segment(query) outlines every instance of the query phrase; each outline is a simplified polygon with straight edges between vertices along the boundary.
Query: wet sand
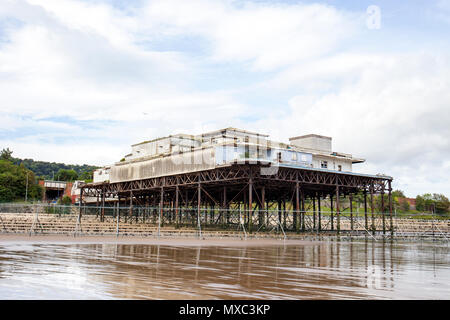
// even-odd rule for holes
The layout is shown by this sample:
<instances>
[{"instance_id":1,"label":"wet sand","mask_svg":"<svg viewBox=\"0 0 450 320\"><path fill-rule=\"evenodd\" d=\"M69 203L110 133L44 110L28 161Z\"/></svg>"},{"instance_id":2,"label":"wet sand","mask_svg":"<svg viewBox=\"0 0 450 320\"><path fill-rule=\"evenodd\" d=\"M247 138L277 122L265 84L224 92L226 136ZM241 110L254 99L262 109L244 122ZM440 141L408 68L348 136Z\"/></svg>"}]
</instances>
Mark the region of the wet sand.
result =
<instances>
[{"instance_id":1,"label":"wet sand","mask_svg":"<svg viewBox=\"0 0 450 320\"><path fill-rule=\"evenodd\" d=\"M32 236L21 234L2 234L0 237L0 243L20 243L43 244L135 244L154 245L177 246L215 246L238 247L278 246L283 245L315 245L324 241L306 240L298 240L268 239L259 239L251 238L245 239L210 237L201 239L177 237L163 237L159 238L132 236L76 236L78 237L63 235L32 235Z\"/></svg>"},{"instance_id":2,"label":"wet sand","mask_svg":"<svg viewBox=\"0 0 450 320\"><path fill-rule=\"evenodd\" d=\"M447 299L450 295L450 258L448 245L440 243L414 243L363 241L287 241L271 239L251 239L247 240L229 239L182 239L94 236L90 237L19 235L0 235L0 299L193 299L197 300L212 299L263 299Z\"/></svg>"}]
</instances>

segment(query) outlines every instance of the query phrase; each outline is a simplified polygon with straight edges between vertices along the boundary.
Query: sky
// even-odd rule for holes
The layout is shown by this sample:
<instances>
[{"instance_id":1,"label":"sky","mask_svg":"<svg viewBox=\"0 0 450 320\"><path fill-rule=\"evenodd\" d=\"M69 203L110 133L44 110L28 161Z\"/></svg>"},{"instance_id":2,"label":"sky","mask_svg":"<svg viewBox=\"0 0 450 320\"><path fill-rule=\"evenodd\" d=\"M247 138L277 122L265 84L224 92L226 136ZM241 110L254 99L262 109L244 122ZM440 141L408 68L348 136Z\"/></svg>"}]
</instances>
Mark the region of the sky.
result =
<instances>
[{"instance_id":1,"label":"sky","mask_svg":"<svg viewBox=\"0 0 450 320\"><path fill-rule=\"evenodd\" d=\"M354 172L375 174L380 173L394 177L393 188L402 190L411 197L428 192L450 194L450 0L323 1L137 0L0 0L0 148L11 148L15 157L72 164L108 165L117 161L130 152L132 144L166 135L180 133L195 134L227 127L235 127L267 134L276 141L287 142L289 137L312 133L333 137L333 150L366 159L366 163L354 165Z\"/></svg>"}]
</instances>

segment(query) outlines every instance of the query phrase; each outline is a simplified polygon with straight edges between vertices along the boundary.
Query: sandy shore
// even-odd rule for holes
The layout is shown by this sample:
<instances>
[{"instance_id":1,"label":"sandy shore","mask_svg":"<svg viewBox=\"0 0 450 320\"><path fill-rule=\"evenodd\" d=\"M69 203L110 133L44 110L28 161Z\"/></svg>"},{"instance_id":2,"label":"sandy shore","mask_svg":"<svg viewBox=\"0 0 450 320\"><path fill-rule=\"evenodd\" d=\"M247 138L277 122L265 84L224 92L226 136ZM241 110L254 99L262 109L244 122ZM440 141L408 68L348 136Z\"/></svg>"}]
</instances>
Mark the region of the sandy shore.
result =
<instances>
[{"instance_id":1,"label":"sandy shore","mask_svg":"<svg viewBox=\"0 0 450 320\"><path fill-rule=\"evenodd\" d=\"M2 234L0 237L0 244L17 243L40 244L67 244L71 243L82 244L139 244L158 245L181 246L231 246L235 247L242 246L257 246L302 245L309 245L316 244L320 241L300 240L266 239L252 239L220 238L206 238L202 239L175 237L160 237L162 238L131 236L83 236L49 235L32 235L32 236L16 234Z\"/></svg>"}]
</instances>

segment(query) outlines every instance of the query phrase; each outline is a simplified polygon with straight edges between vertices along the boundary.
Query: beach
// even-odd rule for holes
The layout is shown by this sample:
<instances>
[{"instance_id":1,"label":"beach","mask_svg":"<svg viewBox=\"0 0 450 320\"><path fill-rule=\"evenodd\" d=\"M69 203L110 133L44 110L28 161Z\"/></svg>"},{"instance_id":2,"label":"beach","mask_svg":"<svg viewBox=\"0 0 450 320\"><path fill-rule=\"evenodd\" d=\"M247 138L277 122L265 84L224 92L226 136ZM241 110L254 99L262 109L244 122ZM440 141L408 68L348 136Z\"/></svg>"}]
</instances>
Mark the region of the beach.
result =
<instances>
[{"instance_id":1,"label":"beach","mask_svg":"<svg viewBox=\"0 0 450 320\"><path fill-rule=\"evenodd\" d=\"M254 247L263 246L306 245L311 245L319 243L321 241L309 240L300 240L266 239L258 239L250 238L246 239L210 237L201 239L197 238L179 237L163 237L159 238L153 237L131 236L85 236L53 235L34 235L30 236L25 234L0 234L0 243L26 243L47 244L51 243L58 244L62 243L99 244L131 244L154 245L179 246L219 246L242 247L250 246Z\"/></svg>"},{"instance_id":2,"label":"beach","mask_svg":"<svg viewBox=\"0 0 450 320\"><path fill-rule=\"evenodd\" d=\"M442 243L360 240L356 241L327 241L260 239L218 239L172 238L96 236L20 235L2 234L0 241L0 299L187 299L191 300L218 299L283 299L444 299L450 295L449 246Z\"/></svg>"}]
</instances>

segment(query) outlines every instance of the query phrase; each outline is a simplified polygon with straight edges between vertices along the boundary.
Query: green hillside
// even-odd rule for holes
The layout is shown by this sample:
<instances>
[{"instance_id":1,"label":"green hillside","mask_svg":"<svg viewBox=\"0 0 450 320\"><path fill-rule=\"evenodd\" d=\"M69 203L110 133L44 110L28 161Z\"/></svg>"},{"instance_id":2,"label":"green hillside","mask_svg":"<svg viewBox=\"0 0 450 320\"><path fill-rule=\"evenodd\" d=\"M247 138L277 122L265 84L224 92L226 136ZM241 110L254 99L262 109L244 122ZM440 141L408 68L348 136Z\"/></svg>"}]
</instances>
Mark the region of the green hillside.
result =
<instances>
[{"instance_id":1,"label":"green hillside","mask_svg":"<svg viewBox=\"0 0 450 320\"><path fill-rule=\"evenodd\" d=\"M22 165L33 172L35 176L43 179L68 180L61 175L68 172L66 171L72 171L76 172L76 176L72 174L73 180L77 179L82 180L88 180L92 179L92 174L93 170L97 169L98 167L85 164L81 165L75 165L60 163L40 161L35 161L32 159L26 159L12 158L13 164L18 165Z\"/></svg>"}]
</instances>

